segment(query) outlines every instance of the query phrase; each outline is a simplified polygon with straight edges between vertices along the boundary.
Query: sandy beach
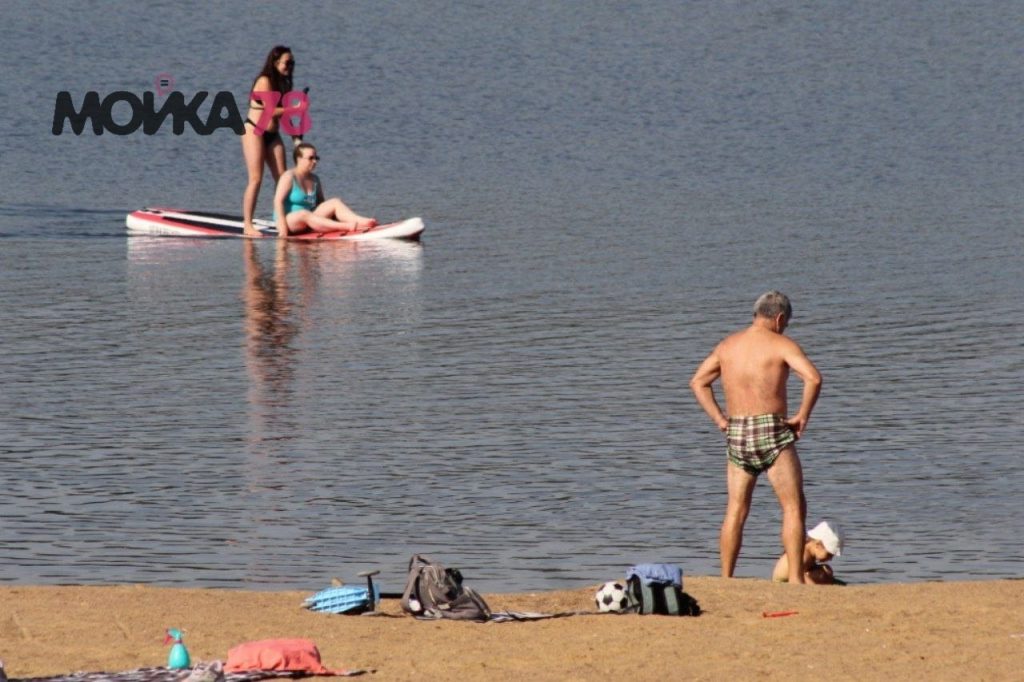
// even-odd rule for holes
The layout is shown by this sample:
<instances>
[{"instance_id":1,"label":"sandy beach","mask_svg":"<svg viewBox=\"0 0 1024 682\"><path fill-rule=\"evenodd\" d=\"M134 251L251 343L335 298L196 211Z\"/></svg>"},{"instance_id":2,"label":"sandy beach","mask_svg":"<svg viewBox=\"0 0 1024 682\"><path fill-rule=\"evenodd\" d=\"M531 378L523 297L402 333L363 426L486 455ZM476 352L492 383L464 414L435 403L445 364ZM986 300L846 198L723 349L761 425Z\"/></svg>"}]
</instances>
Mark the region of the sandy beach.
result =
<instances>
[{"instance_id":1,"label":"sandy beach","mask_svg":"<svg viewBox=\"0 0 1024 682\"><path fill-rule=\"evenodd\" d=\"M835 587L797 587L760 580L687 577L685 589L698 600L706 613L696 618L625 615L584 615L526 623L423 622L402 615L396 600L383 600L381 610L396 617L339 616L311 613L298 606L309 593L157 588L133 585L102 587L0 587L0 655L11 678L64 674L76 671L118 671L166 664L167 650L162 643L165 627L182 627L193 661L225 659L228 649L244 641L276 637L304 637L316 641L327 668L372 668L362 679L399 680L438 679L548 679L552 680L645 679L837 679L1024 680L1024 581L894 584ZM485 595L493 610L557 612L591 609L593 588L545 593ZM792 611L796 614L766 619L763 614Z\"/></svg>"}]
</instances>

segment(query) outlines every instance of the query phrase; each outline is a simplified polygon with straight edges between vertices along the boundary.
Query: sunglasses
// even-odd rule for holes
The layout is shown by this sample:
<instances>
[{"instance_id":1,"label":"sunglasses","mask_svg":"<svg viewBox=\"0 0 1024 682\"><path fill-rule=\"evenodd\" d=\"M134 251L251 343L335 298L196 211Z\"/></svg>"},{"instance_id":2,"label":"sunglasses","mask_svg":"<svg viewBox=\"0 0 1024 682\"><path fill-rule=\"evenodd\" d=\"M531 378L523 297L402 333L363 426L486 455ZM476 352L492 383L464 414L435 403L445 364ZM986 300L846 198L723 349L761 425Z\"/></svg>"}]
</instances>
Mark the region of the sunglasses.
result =
<instances>
[{"instance_id":1,"label":"sunglasses","mask_svg":"<svg viewBox=\"0 0 1024 682\"><path fill-rule=\"evenodd\" d=\"M321 157L317 155L311 155L313 156L303 157L307 160L315 161L319 161Z\"/></svg>"},{"instance_id":2,"label":"sunglasses","mask_svg":"<svg viewBox=\"0 0 1024 682\"><path fill-rule=\"evenodd\" d=\"M284 62L284 66L288 68L291 68L295 66L295 61L293 60L288 60Z\"/></svg>"}]
</instances>

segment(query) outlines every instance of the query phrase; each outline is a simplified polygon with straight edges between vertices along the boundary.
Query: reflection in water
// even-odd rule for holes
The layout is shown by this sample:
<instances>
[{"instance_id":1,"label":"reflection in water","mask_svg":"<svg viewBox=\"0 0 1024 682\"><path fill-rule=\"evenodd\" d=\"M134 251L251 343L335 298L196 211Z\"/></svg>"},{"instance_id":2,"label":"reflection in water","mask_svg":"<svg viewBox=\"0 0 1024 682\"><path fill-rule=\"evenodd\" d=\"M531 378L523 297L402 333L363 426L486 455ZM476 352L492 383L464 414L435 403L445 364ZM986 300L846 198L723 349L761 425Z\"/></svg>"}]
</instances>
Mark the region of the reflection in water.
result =
<instances>
[{"instance_id":1,"label":"reflection in water","mask_svg":"<svg viewBox=\"0 0 1024 682\"><path fill-rule=\"evenodd\" d=\"M142 235L130 235L126 238L127 256L128 262L134 265L161 264L183 262L196 258L203 258L208 257L211 244L218 240Z\"/></svg>"},{"instance_id":2,"label":"reflection in water","mask_svg":"<svg viewBox=\"0 0 1024 682\"><path fill-rule=\"evenodd\" d=\"M287 420L294 386L296 360L294 342L304 327L303 313L317 283L310 250L281 239L276 242L273 264L269 271L263 264L255 240L245 240L243 248L244 258L244 284L242 294L245 311L246 339L246 364L250 380L248 399L250 418L250 443L257 443L273 435L275 427L284 426L283 420ZM290 287L292 255L297 258L299 284L294 301Z\"/></svg>"},{"instance_id":3,"label":"reflection in water","mask_svg":"<svg viewBox=\"0 0 1024 682\"><path fill-rule=\"evenodd\" d=\"M354 262L372 260L391 278L410 276L417 282L423 264L422 257L423 247L421 242L390 239L384 239L375 241L353 242L346 244L341 248L322 249L318 255L320 269L325 275L334 272L341 274Z\"/></svg>"},{"instance_id":4,"label":"reflection in water","mask_svg":"<svg viewBox=\"0 0 1024 682\"><path fill-rule=\"evenodd\" d=\"M379 294L387 294L392 308L399 307L404 278L407 286L418 284L423 252L419 244L387 240L366 243L306 244L280 240L273 245L274 255L269 268L265 261L267 242L243 240L244 282L242 296L244 302L246 365L249 378L248 403L250 416L249 441L253 443L294 439L300 432L298 411L306 400L298 391L316 390L310 386L302 389L297 374L311 362L306 347L323 349L325 342L336 349L344 347L348 340L346 320ZM325 296L332 302L326 311L316 300ZM384 272L386 282L381 282L373 272ZM307 337L305 342L299 343L300 336ZM371 264L368 270L358 266Z\"/></svg>"}]
</instances>

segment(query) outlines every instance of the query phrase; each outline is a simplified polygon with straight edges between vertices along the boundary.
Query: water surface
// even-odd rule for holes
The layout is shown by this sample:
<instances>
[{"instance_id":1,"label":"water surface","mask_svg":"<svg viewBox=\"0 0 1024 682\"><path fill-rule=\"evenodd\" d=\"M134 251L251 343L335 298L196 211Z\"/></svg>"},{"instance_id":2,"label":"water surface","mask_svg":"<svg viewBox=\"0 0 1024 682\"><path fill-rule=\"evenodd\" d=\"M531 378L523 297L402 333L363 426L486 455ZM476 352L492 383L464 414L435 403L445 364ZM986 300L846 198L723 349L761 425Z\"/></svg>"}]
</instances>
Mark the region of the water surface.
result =
<instances>
[{"instance_id":1,"label":"water surface","mask_svg":"<svg viewBox=\"0 0 1024 682\"><path fill-rule=\"evenodd\" d=\"M1019 506L1021 422L1022 146L1015 123L1024 107L1018 64L1024 41L1014 4L798 4L783 0L761 6L618 2L586 7L431 3L304 3L283 24L275 8L244 5L262 29L238 31L235 5L212 6L195 16L174 4L128 7L10 4L4 31L10 54L40 53L8 75L24 111L5 122L0 217L0 467L5 483L0 502L0 581L11 583L118 583L312 589L372 566L396 589L411 553L422 552L463 569L471 585L488 591L576 587L615 577L635 561L674 561L690 574L717 574L717 533L725 501L723 442L685 387L694 369L719 338L746 323L756 295L775 287L792 296L797 314L790 331L826 376L824 392L801 447L811 519L838 518L849 538L836 572L852 582L1020 577L1023 554L1008 540L1024 532ZM267 49L279 41L294 46L298 85L311 87L313 131L326 190L383 219L422 214L428 225L422 244L288 244L125 237L124 213L151 203L237 211L245 179L233 134L51 135L55 92L150 90L155 73L172 72L182 92L231 90L241 101ZM777 503L764 482L756 494L737 573L767 577L779 549ZM269 176L259 210L270 212Z\"/></svg>"}]
</instances>

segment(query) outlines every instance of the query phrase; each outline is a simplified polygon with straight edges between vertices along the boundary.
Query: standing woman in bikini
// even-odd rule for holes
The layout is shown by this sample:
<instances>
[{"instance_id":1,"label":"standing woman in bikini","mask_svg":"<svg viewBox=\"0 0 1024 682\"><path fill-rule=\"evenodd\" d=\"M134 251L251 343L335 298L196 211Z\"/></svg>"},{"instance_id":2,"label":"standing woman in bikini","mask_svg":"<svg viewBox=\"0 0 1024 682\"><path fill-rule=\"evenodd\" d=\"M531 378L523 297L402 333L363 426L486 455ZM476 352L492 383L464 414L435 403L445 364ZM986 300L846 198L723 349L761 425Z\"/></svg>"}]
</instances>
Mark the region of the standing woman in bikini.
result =
<instances>
[{"instance_id":1,"label":"standing woman in bikini","mask_svg":"<svg viewBox=\"0 0 1024 682\"><path fill-rule=\"evenodd\" d=\"M284 144L280 132L280 118L284 112L284 95L292 90L293 76L295 62L290 48L278 44L269 52L262 69L252 85L251 92L278 92L280 97L265 130L258 130L257 125L264 114L264 102L250 97L250 108L245 123L245 132L241 139L242 149L248 176L248 180L243 199L243 217L244 235L252 237L262 236L260 232L253 227L253 220L262 180L264 162L269 168L275 183L285 171L286 167Z\"/></svg>"}]
</instances>

